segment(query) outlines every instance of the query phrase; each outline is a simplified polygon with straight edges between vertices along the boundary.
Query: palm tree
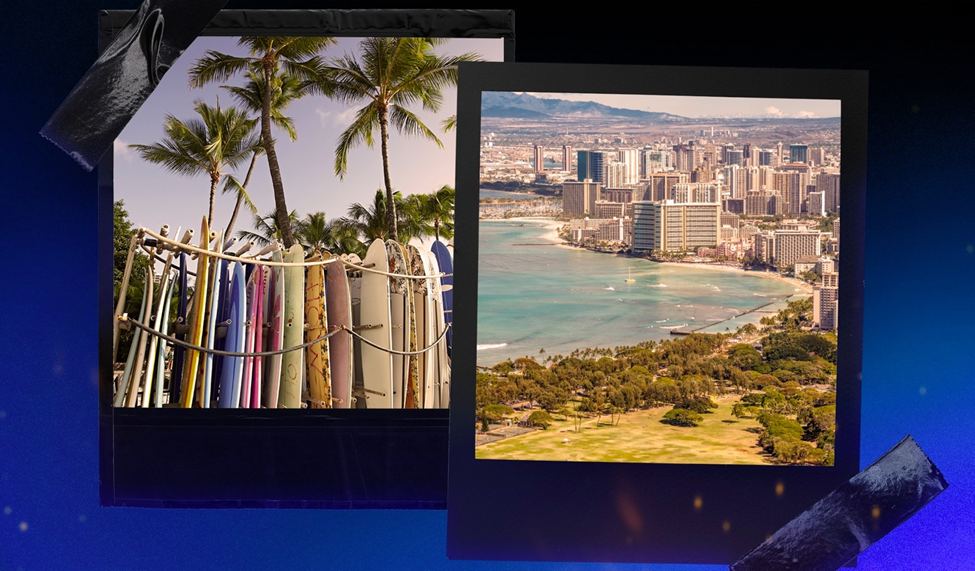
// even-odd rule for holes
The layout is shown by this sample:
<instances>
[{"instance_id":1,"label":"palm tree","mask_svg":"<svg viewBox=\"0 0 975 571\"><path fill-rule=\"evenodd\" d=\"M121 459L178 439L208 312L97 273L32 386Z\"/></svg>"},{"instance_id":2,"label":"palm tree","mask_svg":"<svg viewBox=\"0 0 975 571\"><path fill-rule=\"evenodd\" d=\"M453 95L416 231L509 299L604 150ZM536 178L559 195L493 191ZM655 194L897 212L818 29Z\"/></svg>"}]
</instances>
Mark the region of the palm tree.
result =
<instances>
[{"instance_id":1,"label":"palm tree","mask_svg":"<svg viewBox=\"0 0 975 571\"><path fill-rule=\"evenodd\" d=\"M273 95L271 89L265 88L274 85L274 78L280 66L290 75L306 81L319 75L323 63L319 55L326 47L335 43L334 38L314 37L245 36L240 38L238 45L249 49L250 57L240 57L209 51L190 70L190 87L200 87L214 81L222 81L241 72L251 72L262 76L264 88L261 99L261 139L268 161L275 201L275 213L285 247L289 247L294 244L294 236L288 220L288 212L279 164L271 132ZM310 81L301 89L312 88Z\"/></svg>"},{"instance_id":2,"label":"palm tree","mask_svg":"<svg viewBox=\"0 0 975 571\"><path fill-rule=\"evenodd\" d=\"M387 223L390 210L386 195L382 189L377 189L372 205L367 206L357 203L350 206L347 217L342 219L344 223L361 235L365 243L377 239L385 240L390 238L389 227ZM397 213L397 225L403 230L401 238L404 243L413 237L421 236L422 231L416 215L417 211L413 202L404 199L399 192L393 192L393 206Z\"/></svg>"},{"instance_id":3,"label":"palm tree","mask_svg":"<svg viewBox=\"0 0 975 571\"><path fill-rule=\"evenodd\" d=\"M254 242L256 245L263 246L270 244L274 241L282 241L284 233L278 223L278 219L276 213L271 212L262 216L255 213L253 223L255 230L254 232L240 230L237 235L241 240ZM296 210L289 213L287 220L288 225L287 229L294 235L298 222Z\"/></svg>"},{"instance_id":4,"label":"palm tree","mask_svg":"<svg viewBox=\"0 0 975 571\"><path fill-rule=\"evenodd\" d=\"M424 234L433 235L437 241L442 236L448 239L453 237L455 193L454 188L445 185L436 191L430 194L412 196L417 202L420 220L424 225Z\"/></svg>"},{"instance_id":5,"label":"palm tree","mask_svg":"<svg viewBox=\"0 0 975 571\"><path fill-rule=\"evenodd\" d=\"M358 240L358 233L355 228L351 227L342 219L336 218L327 221L325 212L310 213L303 219L297 223L295 234L296 239L305 251L328 251L332 253L354 253L364 255L366 250L364 244Z\"/></svg>"},{"instance_id":6,"label":"palm tree","mask_svg":"<svg viewBox=\"0 0 975 571\"><path fill-rule=\"evenodd\" d=\"M183 121L171 115L167 115L164 122L165 138L160 142L149 145L134 144L129 146L137 150L143 159L163 166L176 174L192 176L206 173L210 178L210 189L208 221L212 226L216 189L225 168L235 168L260 148L259 139L252 134L256 125L256 120L248 119L244 113L234 107L221 108L218 99L216 107L211 107L202 101L196 101L194 108L200 118Z\"/></svg>"},{"instance_id":7,"label":"palm tree","mask_svg":"<svg viewBox=\"0 0 975 571\"><path fill-rule=\"evenodd\" d=\"M347 159L350 149L362 143L370 147L374 144L373 133L379 128L384 180L387 201L391 206L386 213L387 236L398 239L396 206L389 174L388 131L390 122L402 134L423 137L443 146L435 134L406 107L419 104L426 110L437 112L441 107L443 90L457 83L457 63L481 59L475 54L469 53L458 56L443 57L433 53L432 49L443 43L443 39L373 37L360 42L360 60L348 54L335 60L322 76L318 87L328 96L353 105L366 104L358 110L352 124L340 135L335 152L335 173L342 178L347 170Z\"/></svg>"},{"instance_id":8,"label":"palm tree","mask_svg":"<svg viewBox=\"0 0 975 571\"><path fill-rule=\"evenodd\" d=\"M284 116L285 109L294 101L310 93L305 89L306 83L292 75L277 71L272 78L271 101L271 122L280 129L286 132L293 143L298 137L292 118ZM263 95L265 91L264 75L251 71L247 73L248 81L244 86L220 86L228 91L248 110L255 113L261 113L263 104ZM262 146L253 154L243 185L233 177L228 175L223 192L233 192L238 196L231 220L223 235L229 236L233 229L242 204L246 203L256 215L256 209L246 192L257 158L265 152Z\"/></svg>"}]
</instances>

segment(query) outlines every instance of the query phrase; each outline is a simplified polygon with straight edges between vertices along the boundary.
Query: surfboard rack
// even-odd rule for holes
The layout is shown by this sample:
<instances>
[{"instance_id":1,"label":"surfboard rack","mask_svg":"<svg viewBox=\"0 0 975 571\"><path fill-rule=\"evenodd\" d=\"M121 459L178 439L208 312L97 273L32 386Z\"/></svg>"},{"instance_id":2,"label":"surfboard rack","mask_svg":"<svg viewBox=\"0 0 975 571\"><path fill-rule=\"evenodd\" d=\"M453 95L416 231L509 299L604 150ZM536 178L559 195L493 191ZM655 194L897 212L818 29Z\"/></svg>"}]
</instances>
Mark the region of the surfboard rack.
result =
<instances>
[{"instance_id":1,"label":"surfboard rack","mask_svg":"<svg viewBox=\"0 0 975 571\"><path fill-rule=\"evenodd\" d=\"M370 394L385 397L387 393L380 391L376 391L371 389L367 389L363 387L358 387L353 389L353 394L367 398Z\"/></svg>"}]
</instances>

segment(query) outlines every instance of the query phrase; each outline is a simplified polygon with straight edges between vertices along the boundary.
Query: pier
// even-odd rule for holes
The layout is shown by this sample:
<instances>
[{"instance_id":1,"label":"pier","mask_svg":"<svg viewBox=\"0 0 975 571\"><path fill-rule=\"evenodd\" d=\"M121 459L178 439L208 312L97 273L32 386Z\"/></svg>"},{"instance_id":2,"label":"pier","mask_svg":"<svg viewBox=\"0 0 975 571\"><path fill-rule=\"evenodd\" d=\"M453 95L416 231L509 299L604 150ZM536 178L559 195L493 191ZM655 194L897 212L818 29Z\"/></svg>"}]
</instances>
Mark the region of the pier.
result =
<instances>
[{"instance_id":1,"label":"pier","mask_svg":"<svg viewBox=\"0 0 975 571\"><path fill-rule=\"evenodd\" d=\"M763 308L783 300L788 300L792 295L786 297L772 300L766 303L723 320L717 322L709 323L690 329L671 330L670 335L684 336L692 334L708 328L718 326L721 324L748 314L762 311ZM770 310L766 310L765 313L778 313Z\"/></svg>"}]
</instances>

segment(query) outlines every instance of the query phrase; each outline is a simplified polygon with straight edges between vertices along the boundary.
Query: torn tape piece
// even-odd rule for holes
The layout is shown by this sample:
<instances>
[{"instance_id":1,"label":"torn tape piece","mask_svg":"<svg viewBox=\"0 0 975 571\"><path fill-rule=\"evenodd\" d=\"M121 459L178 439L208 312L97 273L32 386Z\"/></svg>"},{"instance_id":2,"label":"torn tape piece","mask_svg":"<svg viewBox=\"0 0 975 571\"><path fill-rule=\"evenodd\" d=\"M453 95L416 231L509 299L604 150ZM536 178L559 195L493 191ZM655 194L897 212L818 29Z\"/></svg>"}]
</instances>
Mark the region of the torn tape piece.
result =
<instances>
[{"instance_id":1,"label":"torn tape piece","mask_svg":"<svg viewBox=\"0 0 975 571\"><path fill-rule=\"evenodd\" d=\"M156 86L164 73L202 31L225 4L227 0L146 0L70 93L39 133L54 143L80 163L87 170L92 170Z\"/></svg>"},{"instance_id":2,"label":"torn tape piece","mask_svg":"<svg viewBox=\"0 0 975 571\"><path fill-rule=\"evenodd\" d=\"M763 571L772 569L784 571L835 571L915 514L947 488L948 484L940 472L911 437L907 436L879 459L784 526L771 537L731 566L732 571Z\"/></svg>"}]
</instances>

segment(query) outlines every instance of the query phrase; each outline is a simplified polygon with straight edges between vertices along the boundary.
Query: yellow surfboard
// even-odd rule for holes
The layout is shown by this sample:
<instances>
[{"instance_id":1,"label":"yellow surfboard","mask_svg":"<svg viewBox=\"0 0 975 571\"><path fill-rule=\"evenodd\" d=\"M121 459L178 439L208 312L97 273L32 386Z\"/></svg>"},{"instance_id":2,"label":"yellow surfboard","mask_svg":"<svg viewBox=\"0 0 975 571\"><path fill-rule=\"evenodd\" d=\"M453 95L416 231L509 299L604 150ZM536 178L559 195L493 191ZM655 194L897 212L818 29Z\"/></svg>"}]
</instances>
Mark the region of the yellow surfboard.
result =
<instances>
[{"instance_id":1,"label":"yellow surfboard","mask_svg":"<svg viewBox=\"0 0 975 571\"><path fill-rule=\"evenodd\" d=\"M207 313L206 309L209 256L200 255L196 270L196 282L194 288L194 317L190 326L191 333L188 341L197 346L201 345L204 326L204 319ZM202 354L193 348L188 351L181 397L181 408L191 408L193 404L198 373ZM209 230L207 218L203 217L201 228L200 243L199 248L209 250Z\"/></svg>"},{"instance_id":2,"label":"yellow surfboard","mask_svg":"<svg viewBox=\"0 0 975 571\"><path fill-rule=\"evenodd\" d=\"M327 320L325 307L324 272L325 267L321 265L308 266L305 287L305 342L310 342L326 334L327 330ZM328 340L307 347L306 354L307 378L312 408L332 408ZM316 252L312 259L326 259L330 256L327 252L323 254Z\"/></svg>"}]
</instances>

